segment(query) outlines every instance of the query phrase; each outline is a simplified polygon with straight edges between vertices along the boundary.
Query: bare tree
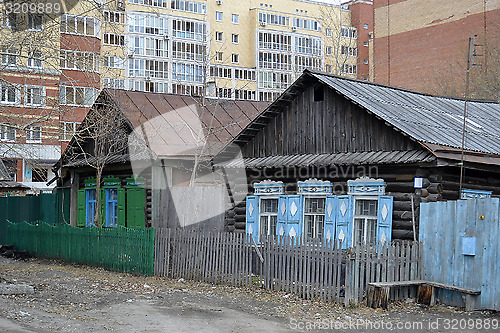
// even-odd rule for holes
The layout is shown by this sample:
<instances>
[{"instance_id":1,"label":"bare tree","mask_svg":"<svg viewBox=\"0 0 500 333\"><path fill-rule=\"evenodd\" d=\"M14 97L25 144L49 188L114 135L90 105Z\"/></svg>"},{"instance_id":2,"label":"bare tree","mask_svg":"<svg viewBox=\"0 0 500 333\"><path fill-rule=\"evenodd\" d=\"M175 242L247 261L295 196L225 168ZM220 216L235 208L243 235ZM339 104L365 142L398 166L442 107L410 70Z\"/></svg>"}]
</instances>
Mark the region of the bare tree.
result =
<instances>
[{"instance_id":1,"label":"bare tree","mask_svg":"<svg viewBox=\"0 0 500 333\"><path fill-rule=\"evenodd\" d=\"M95 170L96 178L96 207L100 207L103 199L100 195L101 182L103 173L105 167L113 162L113 158L119 156L123 156L127 153L129 128L123 114L111 103L105 95L97 102L96 102L79 128L63 157L63 164L71 164L90 167ZM95 210L94 222L96 226L102 226L101 222L100 209Z\"/></svg>"}]
</instances>

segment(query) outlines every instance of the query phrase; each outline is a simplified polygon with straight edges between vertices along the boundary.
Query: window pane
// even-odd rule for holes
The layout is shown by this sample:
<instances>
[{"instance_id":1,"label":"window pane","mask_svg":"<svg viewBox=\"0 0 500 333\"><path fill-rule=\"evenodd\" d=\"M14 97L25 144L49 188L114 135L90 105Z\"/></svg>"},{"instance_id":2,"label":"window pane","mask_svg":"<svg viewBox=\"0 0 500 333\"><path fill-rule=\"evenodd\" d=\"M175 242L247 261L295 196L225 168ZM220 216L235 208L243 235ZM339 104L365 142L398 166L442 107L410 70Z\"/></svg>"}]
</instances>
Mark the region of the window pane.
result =
<instances>
[{"instance_id":1,"label":"window pane","mask_svg":"<svg viewBox=\"0 0 500 333\"><path fill-rule=\"evenodd\" d=\"M305 203L305 213L324 213L325 211L325 198L306 198Z\"/></svg>"},{"instance_id":2,"label":"window pane","mask_svg":"<svg viewBox=\"0 0 500 333\"><path fill-rule=\"evenodd\" d=\"M262 213L277 213L278 211L278 199L262 199L261 202L261 209Z\"/></svg>"},{"instance_id":3,"label":"window pane","mask_svg":"<svg viewBox=\"0 0 500 333\"><path fill-rule=\"evenodd\" d=\"M358 215L373 216L377 216L377 212L378 204L377 200L371 200L357 199L356 201L356 205L355 214Z\"/></svg>"}]
</instances>

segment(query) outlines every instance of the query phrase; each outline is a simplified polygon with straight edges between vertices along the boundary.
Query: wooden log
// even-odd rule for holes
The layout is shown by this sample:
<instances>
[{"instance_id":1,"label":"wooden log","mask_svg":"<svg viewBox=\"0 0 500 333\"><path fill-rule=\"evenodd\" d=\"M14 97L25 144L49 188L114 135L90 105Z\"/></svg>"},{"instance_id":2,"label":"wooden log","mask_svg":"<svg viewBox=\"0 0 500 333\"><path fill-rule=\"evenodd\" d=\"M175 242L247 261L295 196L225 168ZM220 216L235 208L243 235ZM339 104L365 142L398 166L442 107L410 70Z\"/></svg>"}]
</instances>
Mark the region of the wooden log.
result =
<instances>
[{"instance_id":1,"label":"wooden log","mask_svg":"<svg viewBox=\"0 0 500 333\"><path fill-rule=\"evenodd\" d=\"M411 201L398 201L394 200L393 205L393 209L396 210L400 210L411 211Z\"/></svg>"},{"instance_id":2,"label":"wooden log","mask_svg":"<svg viewBox=\"0 0 500 333\"><path fill-rule=\"evenodd\" d=\"M417 169L415 173L416 178L417 177L421 177L425 178L429 176L430 174L430 170L428 169Z\"/></svg>"},{"instance_id":3,"label":"wooden log","mask_svg":"<svg viewBox=\"0 0 500 333\"><path fill-rule=\"evenodd\" d=\"M227 232L231 232L235 231L235 229L234 225L229 225L225 227L225 229Z\"/></svg>"},{"instance_id":4,"label":"wooden log","mask_svg":"<svg viewBox=\"0 0 500 333\"><path fill-rule=\"evenodd\" d=\"M440 174L430 174L428 178L431 182L435 182L440 183L443 179L442 175Z\"/></svg>"},{"instance_id":5,"label":"wooden log","mask_svg":"<svg viewBox=\"0 0 500 333\"><path fill-rule=\"evenodd\" d=\"M458 200L459 198L459 196L458 191L448 190L443 190L441 194L442 194L442 198L445 200Z\"/></svg>"},{"instance_id":6,"label":"wooden log","mask_svg":"<svg viewBox=\"0 0 500 333\"><path fill-rule=\"evenodd\" d=\"M368 288L367 301L367 306L375 309L381 307L386 310L388 306L389 296L389 287L379 287L369 286Z\"/></svg>"},{"instance_id":7,"label":"wooden log","mask_svg":"<svg viewBox=\"0 0 500 333\"><path fill-rule=\"evenodd\" d=\"M421 197L424 198L428 196L429 194L429 192L425 189L417 189L415 190L415 194L417 197Z\"/></svg>"},{"instance_id":8,"label":"wooden log","mask_svg":"<svg viewBox=\"0 0 500 333\"><path fill-rule=\"evenodd\" d=\"M387 195L390 195L394 197L394 201L410 201L412 193L404 193L395 191L393 192L389 191L388 193L387 191ZM413 192L413 191L414 190L410 191Z\"/></svg>"},{"instance_id":9,"label":"wooden log","mask_svg":"<svg viewBox=\"0 0 500 333\"><path fill-rule=\"evenodd\" d=\"M234 218L226 218L225 221L226 225L231 226L232 224L233 226L235 222Z\"/></svg>"},{"instance_id":10,"label":"wooden log","mask_svg":"<svg viewBox=\"0 0 500 333\"><path fill-rule=\"evenodd\" d=\"M392 239L411 240L413 240L413 231L411 230L393 229L392 232Z\"/></svg>"},{"instance_id":11,"label":"wooden log","mask_svg":"<svg viewBox=\"0 0 500 333\"><path fill-rule=\"evenodd\" d=\"M246 213L246 207L237 206L234 210L236 214L241 215L245 215Z\"/></svg>"},{"instance_id":12,"label":"wooden log","mask_svg":"<svg viewBox=\"0 0 500 333\"><path fill-rule=\"evenodd\" d=\"M420 285L418 289L418 292L417 303L421 304L430 305L431 305L431 301L434 287L425 285Z\"/></svg>"},{"instance_id":13,"label":"wooden log","mask_svg":"<svg viewBox=\"0 0 500 333\"><path fill-rule=\"evenodd\" d=\"M236 214L235 210L227 210L225 214L226 218L234 218Z\"/></svg>"},{"instance_id":14,"label":"wooden log","mask_svg":"<svg viewBox=\"0 0 500 333\"><path fill-rule=\"evenodd\" d=\"M235 222L234 225L235 229L244 230L245 230L246 226L246 223L244 222Z\"/></svg>"},{"instance_id":15,"label":"wooden log","mask_svg":"<svg viewBox=\"0 0 500 333\"><path fill-rule=\"evenodd\" d=\"M410 221L398 220L393 220L393 229L414 231L413 230L413 226L411 220Z\"/></svg>"},{"instance_id":16,"label":"wooden log","mask_svg":"<svg viewBox=\"0 0 500 333\"><path fill-rule=\"evenodd\" d=\"M386 186L387 191L394 192L401 192L405 193L412 192L414 188L414 186L413 182L387 182L387 188Z\"/></svg>"},{"instance_id":17,"label":"wooden log","mask_svg":"<svg viewBox=\"0 0 500 333\"><path fill-rule=\"evenodd\" d=\"M441 193L443 188L441 184L442 183L432 183L425 189L431 194L437 194Z\"/></svg>"},{"instance_id":18,"label":"wooden log","mask_svg":"<svg viewBox=\"0 0 500 333\"><path fill-rule=\"evenodd\" d=\"M246 215L235 215L234 218L236 222L245 222L246 220Z\"/></svg>"},{"instance_id":19,"label":"wooden log","mask_svg":"<svg viewBox=\"0 0 500 333\"><path fill-rule=\"evenodd\" d=\"M393 219L407 220L411 220L412 217L411 212L412 211L406 211L394 210L393 213Z\"/></svg>"}]
</instances>

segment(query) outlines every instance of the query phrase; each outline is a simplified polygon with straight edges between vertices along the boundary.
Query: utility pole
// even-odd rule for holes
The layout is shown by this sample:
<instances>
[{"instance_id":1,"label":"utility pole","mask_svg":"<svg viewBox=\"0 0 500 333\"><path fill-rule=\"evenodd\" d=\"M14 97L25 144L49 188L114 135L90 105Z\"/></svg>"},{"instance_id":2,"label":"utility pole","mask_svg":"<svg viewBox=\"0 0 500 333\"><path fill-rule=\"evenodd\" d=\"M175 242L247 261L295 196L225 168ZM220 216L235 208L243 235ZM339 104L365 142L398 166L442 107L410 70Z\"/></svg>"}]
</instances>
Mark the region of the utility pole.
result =
<instances>
[{"instance_id":1,"label":"utility pole","mask_svg":"<svg viewBox=\"0 0 500 333\"><path fill-rule=\"evenodd\" d=\"M475 44L475 36L471 36L469 39L469 43L467 63L466 74L466 83L464 101L463 125L462 132L461 156L460 169L460 180L459 193L459 197L461 197L463 182L464 173L465 151L466 126L467 106L469 95L469 84L470 70L473 65L473 60Z\"/></svg>"}]
</instances>

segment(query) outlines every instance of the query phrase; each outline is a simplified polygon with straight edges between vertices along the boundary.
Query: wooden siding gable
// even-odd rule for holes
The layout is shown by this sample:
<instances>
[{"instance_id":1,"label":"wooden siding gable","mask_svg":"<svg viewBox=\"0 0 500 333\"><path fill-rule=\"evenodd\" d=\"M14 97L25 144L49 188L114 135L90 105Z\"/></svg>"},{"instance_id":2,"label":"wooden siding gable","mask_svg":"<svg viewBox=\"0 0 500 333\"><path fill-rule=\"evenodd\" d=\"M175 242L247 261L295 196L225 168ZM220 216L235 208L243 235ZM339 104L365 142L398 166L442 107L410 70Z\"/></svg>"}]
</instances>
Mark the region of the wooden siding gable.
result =
<instances>
[{"instance_id":1,"label":"wooden siding gable","mask_svg":"<svg viewBox=\"0 0 500 333\"><path fill-rule=\"evenodd\" d=\"M277 155L313 154L376 151L402 151L414 149L423 149L417 142L388 125L373 114L349 100L326 85L317 82L297 93L290 103L281 103L276 106L278 112L264 112L257 121L267 122L255 135L242 145L243 157L261 157ZM318 89L325 89L322 95L318 93ZM315 99L323 97L322 101L315 101Z\"/></svg>"}]
</instances>

